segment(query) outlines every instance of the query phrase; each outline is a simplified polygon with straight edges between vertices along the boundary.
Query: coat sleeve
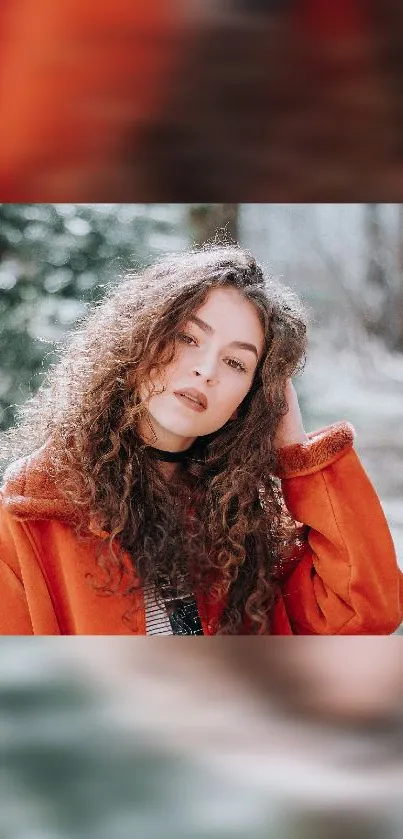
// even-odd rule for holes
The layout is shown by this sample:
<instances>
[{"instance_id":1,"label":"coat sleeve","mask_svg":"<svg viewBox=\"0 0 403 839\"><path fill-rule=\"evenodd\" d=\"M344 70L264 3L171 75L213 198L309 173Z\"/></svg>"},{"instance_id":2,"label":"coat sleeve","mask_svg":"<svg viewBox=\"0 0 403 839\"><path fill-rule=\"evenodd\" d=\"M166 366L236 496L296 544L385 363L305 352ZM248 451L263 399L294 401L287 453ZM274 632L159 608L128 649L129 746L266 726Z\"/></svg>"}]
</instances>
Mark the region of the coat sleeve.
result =
<instances>
[{"instance_id":1,"label":"coat sleeve","mask_svg":"<svg viewBox=\"0 0 403 839\"><path fill-rule=\"evenodd\" d=\"M20 568L17 548L9 514L5 510L0 498L0 635L30 635L34 634L27 600ZM25 550L30 551L28 543ZM24 538L22 532L20 538Z\"/></svg>"},{"instance_id":2,"label":"coat sleeve","mask_svg":"<svg viewBox=\"0 0 403 839\"><path fill-rule=\"evenodd\" d=\"M306 545L296 559L294 568L280 584L284 603L294 634L392 634L403 620L403 575L399 569L391 535L377 495L353 447L354 431L350 424L341 422L308 435L308 442L284 448L278 454L278 474L281 478L284 499L292 517L308 527Z\"/></svg>"}]
</instances>

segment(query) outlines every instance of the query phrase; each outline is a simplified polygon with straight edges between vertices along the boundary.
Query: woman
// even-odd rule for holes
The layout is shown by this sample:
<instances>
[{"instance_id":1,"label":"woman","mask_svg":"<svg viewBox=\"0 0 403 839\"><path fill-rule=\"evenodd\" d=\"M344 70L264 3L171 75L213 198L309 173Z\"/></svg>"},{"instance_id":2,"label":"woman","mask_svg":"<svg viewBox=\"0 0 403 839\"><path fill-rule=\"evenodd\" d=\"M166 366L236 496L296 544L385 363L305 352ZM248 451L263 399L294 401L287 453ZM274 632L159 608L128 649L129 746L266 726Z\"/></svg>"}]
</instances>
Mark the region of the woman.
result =
<instances>
[{"instance_id":1,"label":"woman","mask_svg":"<svg viewBox=\"0 0 403 839\"><path fill-rule=\"evenodd\" d=\"M168 257L139 274L130 275L98 304L79 328L38 394L24 407L21 425L7 433L8 453L27 454L6 470L2 494L0 529L0 632L13 634L390 634L400 625L403 605L401 579L391 538L380 504L353 448L354 429L343 421L313 434L306 434L291 379L305 358L306 328L303 309L292 293L265 277L250 254L237 246L216 246Z\"/></svg>"}]
</instances>

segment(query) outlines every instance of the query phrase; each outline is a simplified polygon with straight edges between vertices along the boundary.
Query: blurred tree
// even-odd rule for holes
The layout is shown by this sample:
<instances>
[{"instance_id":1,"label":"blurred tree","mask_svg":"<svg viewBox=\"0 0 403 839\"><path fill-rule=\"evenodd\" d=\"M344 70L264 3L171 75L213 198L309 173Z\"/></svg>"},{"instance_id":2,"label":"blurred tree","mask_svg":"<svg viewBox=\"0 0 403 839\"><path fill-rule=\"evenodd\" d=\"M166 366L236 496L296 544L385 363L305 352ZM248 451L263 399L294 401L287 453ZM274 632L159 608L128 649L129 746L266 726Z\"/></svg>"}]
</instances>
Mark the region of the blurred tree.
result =
<instances>
[{"instance_id":1,"label":"blurred tree","mask_svg":"<svg viewBox=\"0 0 403 839\"><path fill-rule=\"evenodd\" d=\"M66 334L85 311L87 305L103 295L106 283L112 282L128 268L150 262L162 252L179 248L188 242L181 229L183 210L180 205L88 204L1 204L0 209L0 359L0 428L6 429L15 419L15 405L21 403L39 386L46 368L54 358L58 343L63 341Z\"/></svg>"},{"instance_id":2,"label":"blurred tree","mask_svg":"<svg viewBox=\"0 0 403 839\"><path fill-rule=\"evenodd\" d=\"M202 244L213 239L217 231L224 233L225 237L234 241L238 241L239 231L239 204L229 204L202 204L190 205L189 212L189 225L191 236L195 244Z\"/></svg>"},{"instance_id":3,"label":"blurred tree","mask_svg":"<svg viewBox=\"0 0 403 839\"><path fill-rule=\"evenodd\" d=\"M365 297L367 304L365 315L365 324L367 329L382 338L389 349L393 351L403 350L403 268L402 264L403 242L403 212L399 209L396 247L392 249L387 245L386 236L382 218L382 205L378 203L369 203L364 205L364 223L368 254L366 277L366 292Z\"/></svg>"},{"instance_id":4,"label":"blurred tree","mask_svg":"<svg viewBox=\"0 0 403 839\"><path fill-rule=\"evenodd\" d=\"M382 261L382 250L383 246L380 213L380 205L377 203L368 203L364 206L365 222L368 246L367 282L373 286L378 286L382 288L385 284L385 267Z\"/></svg>"}]
</instances>

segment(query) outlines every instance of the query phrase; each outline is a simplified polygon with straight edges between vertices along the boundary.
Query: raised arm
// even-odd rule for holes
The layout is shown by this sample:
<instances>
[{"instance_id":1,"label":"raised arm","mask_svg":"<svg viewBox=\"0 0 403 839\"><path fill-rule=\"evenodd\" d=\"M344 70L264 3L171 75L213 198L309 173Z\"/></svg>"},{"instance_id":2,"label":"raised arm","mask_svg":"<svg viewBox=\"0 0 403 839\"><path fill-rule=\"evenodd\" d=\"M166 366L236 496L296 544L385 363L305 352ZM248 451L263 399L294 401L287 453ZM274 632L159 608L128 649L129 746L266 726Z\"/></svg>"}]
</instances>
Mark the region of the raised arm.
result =
<instances>
[{"instance_id":1,"label":"raised arm","mask_svg":"<svg viewBox=\"0 0 403 839\"><path fill-rule=\"evenodd\" d=\"M403 576L399 568L390 532L377 495L353 447L354 433L351 424L340 422L307 436L305 441L283 446L278 453L279 473L286 505L295 519L309 527L308 542L294 569L281 584L284 603L293 631L298 634L389 634L395 631L403 620Z\"/></svg>"}]
</instances>

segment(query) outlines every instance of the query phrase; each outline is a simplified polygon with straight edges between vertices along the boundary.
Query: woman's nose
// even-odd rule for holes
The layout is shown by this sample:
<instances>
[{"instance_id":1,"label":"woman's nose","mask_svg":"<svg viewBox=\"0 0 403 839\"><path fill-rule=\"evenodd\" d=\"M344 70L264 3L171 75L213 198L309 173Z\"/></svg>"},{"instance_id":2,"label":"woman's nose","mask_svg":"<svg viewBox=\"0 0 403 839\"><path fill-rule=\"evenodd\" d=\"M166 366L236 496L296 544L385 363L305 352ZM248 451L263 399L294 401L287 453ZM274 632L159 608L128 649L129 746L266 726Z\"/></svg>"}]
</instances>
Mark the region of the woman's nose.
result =
<instances>
[{"instance_id":1,"label":"woman's nose","mask_svg":"<svg viewBox=\"0 0 403 839\"><path fill-rule=\"evenodd\" d=\"M208 381L214 380L217 376L218 368L216 359L206 357L205 359L199 360L197 364L194 368L194 372L199 376L203 377Z\"/></svg>"}]
</instances>

